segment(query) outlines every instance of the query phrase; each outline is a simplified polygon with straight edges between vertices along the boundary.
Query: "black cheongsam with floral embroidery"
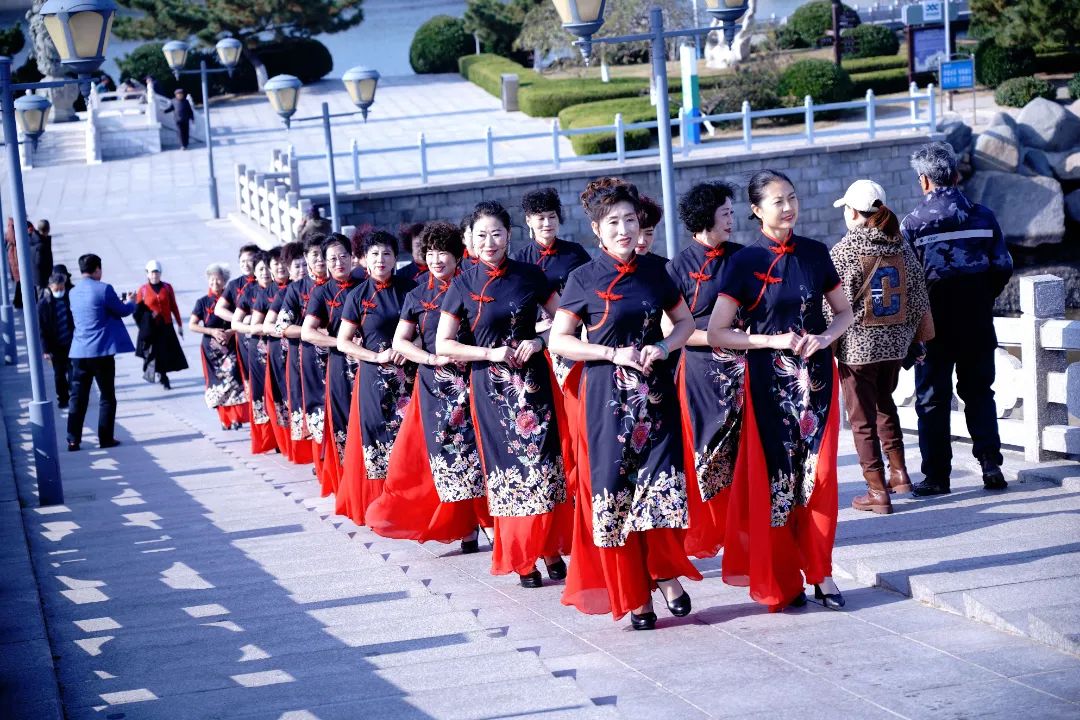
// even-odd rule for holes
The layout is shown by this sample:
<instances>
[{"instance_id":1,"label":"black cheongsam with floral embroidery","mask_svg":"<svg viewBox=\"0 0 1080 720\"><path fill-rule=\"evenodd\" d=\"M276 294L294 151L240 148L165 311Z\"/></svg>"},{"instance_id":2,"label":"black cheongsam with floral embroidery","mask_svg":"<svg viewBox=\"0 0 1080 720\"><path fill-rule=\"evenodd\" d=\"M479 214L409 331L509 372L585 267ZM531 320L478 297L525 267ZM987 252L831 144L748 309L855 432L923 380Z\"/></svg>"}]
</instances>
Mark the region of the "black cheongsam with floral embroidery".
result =
<instances>
[{"instance_id":1,"label":"black cheongsam with floral embroidery","mask_svg":"<svg viewBox=\"0 0 1080 720\"><path fill-rule=\"evenodd\" d=\"M312 438L306 422L304 386L304 370L303 353L313 354L309 345L296 338L288 338L286 343L288 359L287 368L288 381L287 386L287 395L290 412L290 423L291 439L298 442ZM312 289L316 286L316 281L309 276L298 281L291 283L281 298L275 327L281 330L291 325L301 326ZM320 413L319 424L321 429L322 417Z\"/></svg>"},{"instance_id":2,"label":"black cheongsam with floral embroidery","mask_svg":"<svg viewBox=\"0 0 1080 720\"><path fill-rule=\"evenodd\" d=\"M565 473L550 370L542 352L537 352L520 368L511 363L472 362L471 397L473 415L479 435L481 457L488 488L488 503L492 516L517 517L547 514L566 499ZM535 326L537 311L553 292L543 272L535 266L505 258L497 268L482 262L468 268L452 282L443 299L442 311L460 321L462 329L473 336L472 344L483 348L518 347L522 342L536 338Z\"/></svg>"},{"instance_id":3,"label":"black cheongsam with floral embroidery","mask_svg":"<svg viewBox=\"0 0 1080 720\"><path fill-rule=\"evenodd\" d=\"M391 451L412 395L417 365L408 361L404 365L372 363L362 360L357 367L356 391L359 395L356 405L359 409L364 465L367 480L385 480ZM377 353L391 347L405 297L414 286L412 280L392 275L388 281L382 283L370 277L348 294L341 318L357 326L355 341L369 351Z\"/></svg>"},{"instance_id":4,"label":"black cheongsam with floral embroidery","mask_svg":"<svg viewBox=\"0 0 1080 720\"><path fill-rule=\"evenodd\" d=\"M329 406L325 409L333 430L333 440L340 461L344 460L346 435L357 361L334 348L318 348L326 353L327 370L325 379ZM339 329L346 300L350 290L357 285L348 277L343 283L332 279L312 291L307 308L307 314L318 319L320 329L325 329L331 337L336 337Z\"/></svg>"},{"instance_id":5,"label":"black cheongsam with floral embroidery","mask_svg":"<svg viewBox=\"0 0 1080 720\"><path fill-rule=\"evenodd\" d=\"M756 424L743 430L754 434L753 445L760 444L767 467L771 501L771 527L785 526L794 507L807 505L814 490L818 459L833 398L834 366L831 348L823 348L806 360L789 351L754 349L747 352L748 393ZM824 295L837 287L840 281L825 244L797 235L780 242L761 234L758 241L738 252L724 268L719 292L738 302L750 333L771 335L781 333L820 334L828 327L823 311Z\"/></svg>"},{"instance_id":6,"label":"black cheongsam with floral embroidery","mask_svg":"<svg viewBox=\"0 0 1080 720\"><path fill-rule=\"evenodd\" d=\"M671 358L654 364L650 375L606 361L586 361L579 395L584 401L585 428L579 428L587 440L588 476L580 475L580 482L591 482L593 542L599 548L624 546L629 534L659 528L687 528L688 510L681 442L679 408L674 380L675 360ZM572 272L561 299L560 311L572 313L585 325L588 342L614 347L634 346L640 349L664 339L660 318L682 302L681 294L664 269L664 260L632 255L626 263L605 252L600 257Z\"/></svg>"},{"instance_id":7,"label":"black cheongsam with floral embroidery","mask_svg":"<svg viewBox=\"0 0 1080 720\"><path fill-rule=\"evenodd\" d=\"M273 419L278 428L289 429L289 415L287 401L287 343L283 338L264 336L267 348L266 355L270 381L269 396L273 403ZM272 310L279 312L289 285L287 281L283 283L273 283L261 292L255 305L255 310L267 316Z\"/></svg>"}]
</instances>

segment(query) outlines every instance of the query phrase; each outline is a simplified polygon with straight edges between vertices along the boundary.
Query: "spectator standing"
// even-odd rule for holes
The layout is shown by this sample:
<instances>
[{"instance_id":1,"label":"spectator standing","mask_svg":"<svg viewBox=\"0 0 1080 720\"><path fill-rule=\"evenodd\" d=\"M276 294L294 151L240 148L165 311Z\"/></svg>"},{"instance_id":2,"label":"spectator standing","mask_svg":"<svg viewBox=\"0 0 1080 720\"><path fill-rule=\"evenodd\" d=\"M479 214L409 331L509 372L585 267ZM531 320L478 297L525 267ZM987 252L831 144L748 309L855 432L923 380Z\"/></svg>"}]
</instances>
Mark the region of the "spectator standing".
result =
<instances>
[{"instance_id":1,"label":"spectator standing","mask_svg":"<svg viewBox=\"0 0 1080 720\"><path fill-rule=\"evenodd\" d=\"M160 381L165 390L171 390L171 385L167 373L187 369L188 365L176 333L183 337L183 326L172 285L162 281L162 266L157 260L150 260L145 267L148 280L136 293L137 310L136 321L140 327L136 355L144 359L144 376L148 382ZM172 326L174 319L177 327L175 332Z\"/></svg>"},{"instance_id":2,"label":"spectator standing","mask_svg":"<svg viewBox=\"0 0 1080 720\"><path fill-rule=\"evenodd\" d=\"M997 220L990 209L971 202L956 186L959 177L953 147L938 141L920 147L910 159L925 198L903 221L901 231L922 264L937 335L926 346L925 359L916 366L916 404L924 480L913 487L915 496L949 494L952 453L950 427L954 369L972 443L972 452L980 464L985 489L1002 490L1008 486L1000 467L1003 461L993 388L997 342L993 319L993 303L1010 279L1014 265Z\"/></svg>"},{"instance_id":3,"label":"spectator standing","mask_svg":"<svg viewBox=\"0 0 1080 720\"><path fill-rule=\"evenodd\" d=\"M52 263L51 240L50 236L48 247L43 250L41 237L34 225L27 220L28 244L30 255L30 263L33 274L31 280L34 284L35 295L46 288L51 271ZM18 261L17 244L14 227L14 219L9 217L5 233L5 240L7 248L9 266L16 284L14 301L14 308L22 308L21 286L22 278L19 270Z\"/></svg>"},{"instance_id":4,"label":"spectator standing","mask_svg":"<svg viewBox=\"0 0 1080 720\"><path fill-rule=\"evenodd\" d=\"M178 88L175 91L169 107L165 109L166 113L174 113L182 150L187 150L189 145L190 131L190 124L194 119L194 113L185 90Z\"/></svg>"},{"instance_id":5,"label":"spectator standing","mask_svg":"<svg viewBox=\"0 0 1080 720\"><path fill-rule=\"evenodd\" d=\"M101 282L102 266L100 257L94 254L85 254L78 259L82 280L70 293L70 303L75 329L69 356L72 362L72 383L67 433L68 451L76 451L80 449L84 421L92 383L97 382L100 399L98 427L99 446L106 449L120 444L114 437L116 407L115 388L115 354L134 352L134 346L121 319L133 314L135 306L126 293L120 299L111 285Z\"/></svg>"},{"instance_id":6,"label":"spectator standing","mask_svg":"<svg viewBox=\"0 0 1080 720\"><path fill-rule=\"evenodd\" d=\"M39 325L45 357L53 366L58 404L62 409L68 408L70 396L70 372L71 366L69 355L74 333L74 323L67 294L68 276L62 273L56 273L49 278L48 288L49 292L40 299L38 305Z\"/></svg>"},{"instance_id":7,"label":"spectator standing","mask_svg":"<svg viewBox=\"0 0 1080 720\"><path fill-rule=\"evenodd\" d=\"M932 324L922 268L909 246L902 240L897 216L887 207L884 188L870 180L856 180L833 206L843 208L848 233L829 251L853 311L854 323L840 338L835 349L844 401L868 492L852 500L853 509L885 514L893 512L889 492L910 492L912 487L906 466L902 431L893 397L900 370L912 342L930 340ZM889 476L886 484L883 450L888 459Z\"/></svg>"},{"instance_id":8,"label":"spectator standing","mask_svg":"<svg viewBox=\"0 0 1080 720\"><path fill-rule=\"evenodd\" d=\"M36 228L38 238L38 249L35 259L35 283L40 295L43 296L47 294L46 289L50 282L51 275L53 274L54 258L52 246L51 225L47 219L41 219Z\"/></svg>"}]
</instances>

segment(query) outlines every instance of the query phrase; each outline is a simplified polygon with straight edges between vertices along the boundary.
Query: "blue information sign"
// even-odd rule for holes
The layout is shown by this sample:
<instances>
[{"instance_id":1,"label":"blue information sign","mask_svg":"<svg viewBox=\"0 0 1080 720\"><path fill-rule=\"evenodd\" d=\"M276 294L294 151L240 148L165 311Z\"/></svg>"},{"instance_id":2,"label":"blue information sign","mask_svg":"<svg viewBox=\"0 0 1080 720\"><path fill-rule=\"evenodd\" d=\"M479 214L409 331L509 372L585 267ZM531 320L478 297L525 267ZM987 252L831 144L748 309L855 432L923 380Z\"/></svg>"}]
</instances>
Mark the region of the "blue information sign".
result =
<instances>
[{"instance_id":1,"label":"blue information sign","mask_svg":"<svg viewBox=\"0 0 1080 720\"><path fill-rule=\"evenodd\" d=\"M942 62L940 78L941 90L960 90L973 88L975 84L974 62L972 58Z\"/></svg>"}]
</instances>

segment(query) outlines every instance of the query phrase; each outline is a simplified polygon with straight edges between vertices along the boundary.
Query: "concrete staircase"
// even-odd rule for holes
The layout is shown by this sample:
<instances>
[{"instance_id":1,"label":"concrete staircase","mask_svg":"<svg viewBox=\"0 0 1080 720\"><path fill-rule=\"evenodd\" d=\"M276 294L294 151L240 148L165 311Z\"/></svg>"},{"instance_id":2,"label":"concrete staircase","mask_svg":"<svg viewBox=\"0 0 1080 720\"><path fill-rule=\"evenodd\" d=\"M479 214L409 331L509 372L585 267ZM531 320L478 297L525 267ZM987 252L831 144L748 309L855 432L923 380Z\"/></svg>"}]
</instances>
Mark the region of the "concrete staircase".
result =
<instances>
[{"instance_id":1,"label":"concrete staircase","mask_svg":"<svg viewBox=\"0 0 1080 720\"><path fill-rule=\"evenodd\" d=\"M49 124L46 131L40 139L36 151L31 151L27 167L46 167L64 165L87 165L86 126L84 121L73 122Z\"/></svg>"}]
</instances>

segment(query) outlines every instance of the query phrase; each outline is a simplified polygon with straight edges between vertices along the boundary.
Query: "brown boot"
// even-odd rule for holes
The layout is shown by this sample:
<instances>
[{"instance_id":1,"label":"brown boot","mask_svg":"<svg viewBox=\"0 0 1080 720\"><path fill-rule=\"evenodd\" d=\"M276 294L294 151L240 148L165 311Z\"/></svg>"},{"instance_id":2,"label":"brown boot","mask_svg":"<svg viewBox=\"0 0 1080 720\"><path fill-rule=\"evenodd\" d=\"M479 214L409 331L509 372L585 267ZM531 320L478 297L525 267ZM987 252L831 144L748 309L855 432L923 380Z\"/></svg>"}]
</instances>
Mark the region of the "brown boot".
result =
<instances>
[{"instance_id":1,"label":"brown boot","mask_svg":"<svg viewBox=\"0 0 1080 720\"><path fill-rule=\"evenodd\" d=\"M852 507L857 510L873 512L879 514L891 514L893 510L891 500L885 485L884 471L879 470L875 471L865 471L864 475L868 488L867 494L855 497L852 502Z\"/></svg>"},{"instance_id":2,"label":"brown boot","mask_svg":"<svg viewBox=\"0 0 1080 720\"><path fill-rule=\"evenodd\" d=\"M889 469L888 488L888 492L903 493L910 493L913 489L912 483L907 471L904 450L905 449L901 448L887 453Z\"/></svg>"}]
</instances>

